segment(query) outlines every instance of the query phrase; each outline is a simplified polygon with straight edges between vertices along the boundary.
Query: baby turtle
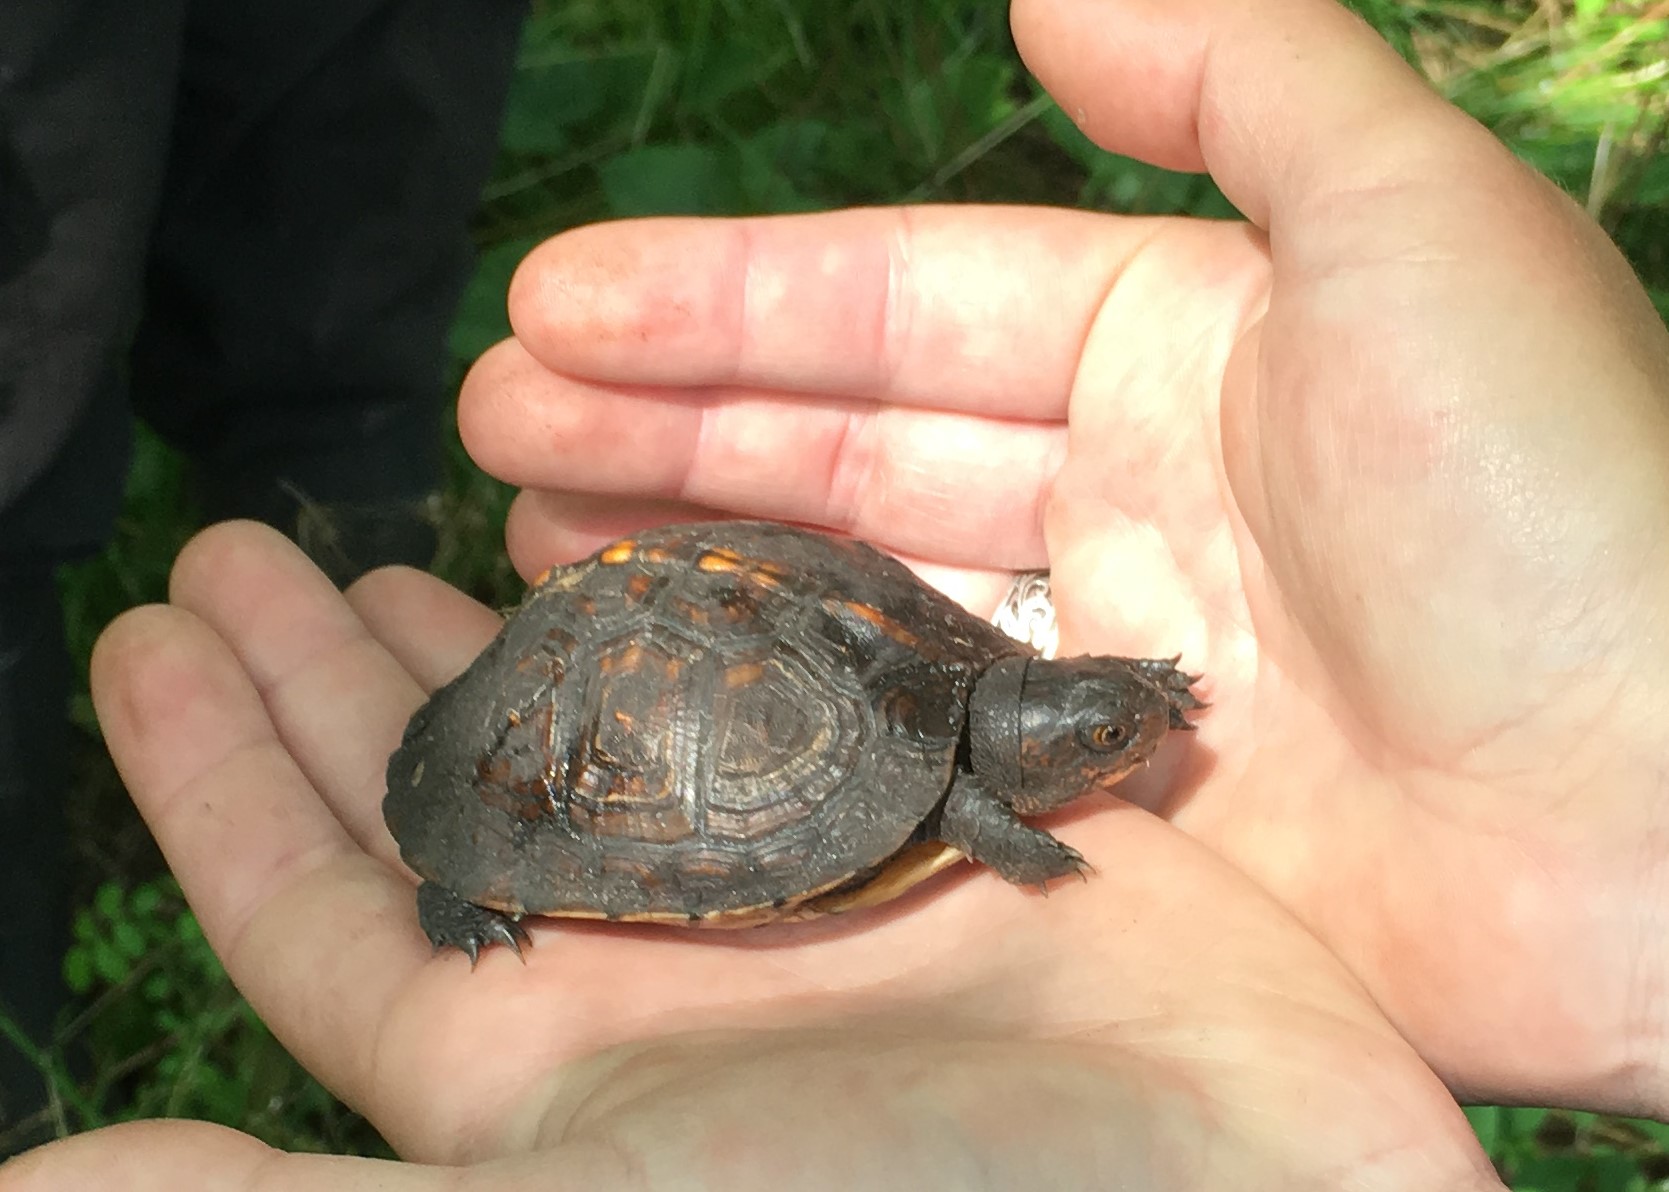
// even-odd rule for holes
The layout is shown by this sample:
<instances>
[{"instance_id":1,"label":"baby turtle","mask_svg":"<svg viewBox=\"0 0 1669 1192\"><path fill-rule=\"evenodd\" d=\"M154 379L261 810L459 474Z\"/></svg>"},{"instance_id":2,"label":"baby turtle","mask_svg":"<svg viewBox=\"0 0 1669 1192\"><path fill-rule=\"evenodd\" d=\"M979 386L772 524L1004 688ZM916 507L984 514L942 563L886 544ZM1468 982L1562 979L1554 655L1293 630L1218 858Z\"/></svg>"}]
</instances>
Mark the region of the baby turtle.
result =
<instances>
[{"instance_id":1,"label":"baby turtle","mask_svg":"<svg viewBox=\"0 0 1669 1192\"><path fill-rule=\"evenodd\" d=\"M1085 657L1045 660L919 580L906 566L865 544L774 523L732 521L672 526L639 534L543 576L478 659L416 712L388 766L384 816L407 864L424 880L417 893L419 923L437 949L527 942L518 920L527 915L730 926L798 919L880 904L964 856L987 865L1011 883L1033 886L1083 871L1081 854L1024 820L1116 783L1148 758L1169 730L1190 728L1184 712L1203 707L1174 660Z\"/></svg>"}]
</instances>

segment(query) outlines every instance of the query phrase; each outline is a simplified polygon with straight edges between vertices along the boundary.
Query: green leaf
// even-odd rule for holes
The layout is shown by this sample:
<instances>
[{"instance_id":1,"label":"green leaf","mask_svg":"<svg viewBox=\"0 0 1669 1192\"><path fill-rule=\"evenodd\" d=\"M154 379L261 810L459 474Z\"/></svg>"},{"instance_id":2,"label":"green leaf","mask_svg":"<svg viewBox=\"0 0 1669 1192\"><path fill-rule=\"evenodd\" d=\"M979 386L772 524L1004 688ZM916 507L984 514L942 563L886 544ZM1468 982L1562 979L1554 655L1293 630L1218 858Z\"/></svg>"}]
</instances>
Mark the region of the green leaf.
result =
<instances>
[{"instance_id":1,"label":"green leaf","mask_svg":"<svg viewBox=\"0 0 1669 1192\"><path fill-rule=\"evenodd\" d=\"M63 970L64 981L71 991L79 995L85 995L93 989L95 978L94 966L87 949L78 947L69 949L64 959Z\"/></svg>"},{"instance_id":2,"label":"green leaf","mask_svg":"<svg viewBox=\"0 0 1669 1192\"><path fill-rule=\"evenodd\" d=\"M736 152L740 162L739 180L749 209L779 213L820 209L823 205L800 188L801 181L814 181L821 164L821 152L829 133L828 125L815 121L781 121L769 126L756 135L737 144Z\"/></svg>"},{"instance_id":3,"label":"green leaf","mask_svg":"<svg viewBox=\"0 0 1669 1192\"><path fill-rule=\"evenodd\" d=\"M711 111L731 97L757 88L789 57L786 48L769 57L761 56L754 47L734 40L708 43L698 60L691 60L684 72L685 82L679 97L688 107Z\"/></svg>"},{"instance_id":4,"label":"green leaf","mask_svg":"<svg viewBox=\"0 0 1669 1192\"><path fill-rule=\"evenodd\" d=\"M147 943L142 933L132 922L124 920L115 922L113 932L113 943L116 949L130 960L137 960L147 952Z\"/></svg>"},{"instance_id":5,"label":"green leaf","mask_svg":"<svg viewBox=\"0 0 1669 1192\"><path fill-rule=\"evenodd\" d=\"M522 237L496 245L482 254L463 295L450 335L450 345L453 356L460 361L473 361L494 344L510 336L506 302L508 285L516 268L527 253L540 241L538 237Z\"/></svg>"},{"instance_id":6,"label":"green leaf","mask_svg":"<svg viewBox=\"0 0 1669 1192\"><path fill-rule=\"evenodd\" d=\"M724 166L720 152L703 144L645 146L625 152L604 164L599 175L612 213L624 217L666 214L717 214L735 211L741 200L732 175Z\"/></svg>"},{"instance_id":7,"label":"green leaf","mask_svg":"<svg viewBox=\"0 0 1669 1192\"><path fill-rule=\"evenodd\" d=\"M129 902L131 913L137 918L150 918L155 916L160 908L163 900L163 893L155 883L148 883L135 890Z\"/></svg>"},{"instance_id":8,"label":"green leaf","mask_svg":"<svg viewBox=\"0 0 1669 1192\"><path fill-rule=\"evenodd\" d=\"M522 69L516 76L507 100L501 139L502 147L513 152L554 154L568 150L572 140L568 130L596 117L601 109L598 73L593 63L584 59L567 59Z\"/></svg>"},{"instance_id":9,"label":"green leaf","mask_svg":"<svg viewBox=\"0 0 1669 1192\"><path fill-rule=\"evenodd\" d=\"M104 941L99 941L88 950L92 966L100 981L107 985L116 985L126 978L131 969L128 959L117 950Z\"/></svg>"},{"instance_id":10,"label":"green leaf","mask_svg":"<svg viewBox=\"0 0 1669 1192\"><path fill-rule=\"evenodd\" d=\"M93 904L97 912L106 919L115 919L123 913L124 893L121 887L113 882L105 882L100 885L95 893Z\"/></svg>"},{"instance_id":11,"label":"green leaf","mask_svg":"<svg viewBox=\"0 0 1669 1192\"><path fill-rule=\"evenodd\" d=\"M1638 1176L1637 1166L1626 1156L1614 1154L1584 1156L1573 1154L1560 1154L1533 1158L1517 1165L1513 1172L1512 1186L1516 1192L1628 1192Z\"/></svg>"},{"instance_id":12,"label":"green leaf","mask_svg":"<svg viewBox=\"0 0 1669 1192\"><path fill-rule=\"evenodd\" d=\"M1464 1108L1464 1113L1484 1150L1494 1156L1500 1138L1500 1109L1490 1106L1469 1106Z\"/></svg>"}]
</instances>

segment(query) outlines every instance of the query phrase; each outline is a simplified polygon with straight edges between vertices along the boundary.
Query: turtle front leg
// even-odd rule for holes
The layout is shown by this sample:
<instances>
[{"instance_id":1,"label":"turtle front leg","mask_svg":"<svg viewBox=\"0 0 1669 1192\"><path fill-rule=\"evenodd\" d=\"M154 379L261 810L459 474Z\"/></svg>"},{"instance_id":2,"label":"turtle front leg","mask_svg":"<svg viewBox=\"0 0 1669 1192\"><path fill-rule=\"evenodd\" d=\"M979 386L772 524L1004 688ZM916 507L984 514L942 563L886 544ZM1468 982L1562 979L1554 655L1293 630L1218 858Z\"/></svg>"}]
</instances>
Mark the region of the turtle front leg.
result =
<instances>
[{"instance_id":1,"label":"turtle front leg","mask_svg":"<svg viewBox=\"0 0 1669 1192\"><path fill-rule=\"evenodd\" d=\"M982 787L975 776L963 773L957 777L942 809L938 838L973 859L990 867L1011 884L1043 887L1052 879L1083 874L1087 865L1082 855L1046 832L1022 822L1009 806Z\"/></svg>"},{"instance_id":2,"label":"turtle front leg","mask_svg":"<svg viewBox=\"0 0 1669 1192\"><path fill-rule=\"evenodd\" d=\"M520 956L524 944L531 943L526 931L512 916L468 902L448 888L433 882L424 881L418 888L416 896L419 924L437 952L446 947L456 947L468 955L474 969L481 948L496 943L506 944Z\"/></svg>"}]
</instances>

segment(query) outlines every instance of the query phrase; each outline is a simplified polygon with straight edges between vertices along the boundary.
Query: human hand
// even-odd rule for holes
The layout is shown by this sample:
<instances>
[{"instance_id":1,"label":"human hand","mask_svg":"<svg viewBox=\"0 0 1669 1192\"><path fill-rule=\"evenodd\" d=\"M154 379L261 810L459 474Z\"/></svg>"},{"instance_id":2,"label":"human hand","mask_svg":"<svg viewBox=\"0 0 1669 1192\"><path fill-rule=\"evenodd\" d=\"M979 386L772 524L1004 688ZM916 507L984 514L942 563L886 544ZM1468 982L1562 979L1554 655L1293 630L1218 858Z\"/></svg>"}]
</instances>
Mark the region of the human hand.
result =
<instances>
[{"instance_id":1,"label":"human hand","mask_svg":"<svg viewBox=\"0 0 1669 1192\"><path fill-rule=\"evenodd\" d=\"M570 922L536 925L524 965L508 950L433 956L415 921L414 885L380 819L384 764L423 693L465 666L497 627L497 616L426 575L397 569L368 576L344 600L292 545L264 527L233 523L204 532L177 561L168 605L127 613L106 632L93 656L93 693L110 750L218 955L253 1006L304 1065L376 1125L411 1165L273 1152L244 1135L199 1123L151 1122L100 1131L45 1148L0 1173L0 1192L167 1189L704 1189L934 1188L1339 1189L1477 1192L1501 1188L1454 1101L1332 956L1245 878L1169 824L1126 807L1097 813L1109 829L1106 871L1044 897L991 882L938 880L885 912L739 933Z\"/></svg>"},{"instance_id":2,"label":"human hand","mask_svg":"<svg viewBox=\"0 0 1669 1192\"><path fill-rule=\"evenodd\" d=\"M1013 25L1030 65L1086 130L1107 147L1178 169L1208 168L1251 223L1122 218L1049 210L922 208L732 222L650 221L589 227L536 250L511 288L516 339L488 354L468 381L459 416L468 447L487 469L523 487L508 528L512 555L529 575L644 522L729 512L849 530L909 557L928 578L981 611L994 607L1011 569L1051 566L1065 649L1183 657L1209 681L1195 759L1123 788L1252 875L1332 948L1450 1085L1469 1096L1669 1114L1662 990L1669 974L1663 913L1669 653L1669 339L1623 261L1577 208L1429 90L1357 20L1323 0L1019 0ZM1132 864L1126 815L1090 815L1060 833L1107 874Z\"/></svg>"}]
</instances>

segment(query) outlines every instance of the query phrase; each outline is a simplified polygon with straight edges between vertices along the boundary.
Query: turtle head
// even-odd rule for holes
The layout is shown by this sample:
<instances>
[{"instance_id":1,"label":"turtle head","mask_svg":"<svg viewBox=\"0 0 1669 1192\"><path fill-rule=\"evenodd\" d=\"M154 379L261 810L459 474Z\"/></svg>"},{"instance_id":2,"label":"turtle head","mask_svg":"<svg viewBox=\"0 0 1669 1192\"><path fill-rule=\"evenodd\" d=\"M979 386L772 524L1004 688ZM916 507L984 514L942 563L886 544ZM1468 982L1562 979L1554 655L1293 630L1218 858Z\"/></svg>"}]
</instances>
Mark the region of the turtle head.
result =
<instances>
[{"instance_id":1,"label":"turtle head","mask_svg":"<svg viewBox=\"0 0 1669 1192\"><path fill-rule=\"evenodd\" d=\"M1173 661L1087 656L1049 660L1023 656L1000 659L981 676L970 701L969 726L970 759L975 772L990 782L993 793L1025 816L1062 806L1092 789L1105 790L1145 763L1170 730L1192 728L1183 713L1205 706L1189 689L1197 677L1178 672Z\"/></svg>"}]
</instances>

